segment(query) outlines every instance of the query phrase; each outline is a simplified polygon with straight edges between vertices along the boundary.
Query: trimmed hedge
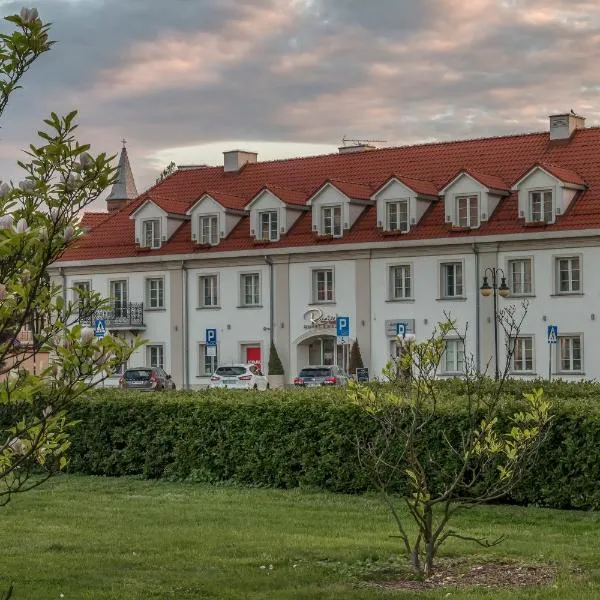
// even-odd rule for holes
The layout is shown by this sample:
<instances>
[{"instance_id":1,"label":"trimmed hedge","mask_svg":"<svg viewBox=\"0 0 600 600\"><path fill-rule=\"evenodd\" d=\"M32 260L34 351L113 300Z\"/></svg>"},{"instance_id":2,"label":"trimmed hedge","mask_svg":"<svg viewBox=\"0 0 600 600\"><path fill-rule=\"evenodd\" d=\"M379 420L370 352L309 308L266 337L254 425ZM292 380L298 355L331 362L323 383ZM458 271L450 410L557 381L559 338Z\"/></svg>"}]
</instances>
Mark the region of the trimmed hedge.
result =
<instances>
[{"instance_id":1,"label":"trimmed hedge","mask_svg":"<svg viewBox=\"0 0 600 600\"><path fill-rule=\"evenodd\" d=\"M217 390L213 391L146 394L108 390L96 391L68 406L70 418L80 421L71 434L70 472L110 476L133 475L210 482L230 481L248 485L283 487L310 486L337 492L354 493L371 489L358 461L355 439L373 439L376 424L364 411L348 402L343 389L274 390L269 393ZM553 427L540 452L536 469L515 491L512 500L521 503L563 508L600 508L600 386L591 383L539 382L553 400ZM454 458L444 448L441 431L451 438L457 435L465 415L463 400L464 384L459 381L440 382L441 406L439 416L424 433L423 443L436 454L436 460L447 463ZM502 415L506 420L522 403L519 396L535 384L510 381ZM0 427L5 428L14 422L22 407L0 406Z\"/></svg>"}]
</instances>

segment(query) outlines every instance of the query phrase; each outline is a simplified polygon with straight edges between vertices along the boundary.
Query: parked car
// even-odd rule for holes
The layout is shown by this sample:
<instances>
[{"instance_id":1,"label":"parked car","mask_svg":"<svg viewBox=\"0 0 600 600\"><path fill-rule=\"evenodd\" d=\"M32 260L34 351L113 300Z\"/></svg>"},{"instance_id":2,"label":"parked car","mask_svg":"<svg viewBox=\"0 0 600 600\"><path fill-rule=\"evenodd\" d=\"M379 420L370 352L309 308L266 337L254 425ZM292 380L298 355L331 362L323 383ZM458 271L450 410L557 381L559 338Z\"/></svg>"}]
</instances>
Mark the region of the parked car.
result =
<instances>
[{"instance_id":1,"label":"parked car","mask_svg":"<svg viewBox=\"0 0 600 600\"><path fill-rule=\"evenodd\" d=\"M163 369L156 367L139 367L126 369L119 381L119 389L133 389L143 391L158 391L175 390L175 385L170 376Z\"/></svg>"},{"instance_id":2,"label":"parked car","mask_svg":"<svg viewBox=\"0 0 600 600\"><path fill-rule=\"evenodd\" d=\"M263 375L259 368L253 364L234 364L236 365L219 366L210 379L209 388L253 389L264 390L269 388L267 377Z\"/></svg>"},{"instance_id":3,"label":"parked car","mask_svg":"<svg viewBox=\"0 0 600 600\"><path fill-rule=\"evenodd\" d=\"M297 377L293 381L294 385L298 387L310 387L334 385L346 385L350 377L341 368L335 365L324 366L309 366L302 369Z\"/></svg>"}]
</instances>

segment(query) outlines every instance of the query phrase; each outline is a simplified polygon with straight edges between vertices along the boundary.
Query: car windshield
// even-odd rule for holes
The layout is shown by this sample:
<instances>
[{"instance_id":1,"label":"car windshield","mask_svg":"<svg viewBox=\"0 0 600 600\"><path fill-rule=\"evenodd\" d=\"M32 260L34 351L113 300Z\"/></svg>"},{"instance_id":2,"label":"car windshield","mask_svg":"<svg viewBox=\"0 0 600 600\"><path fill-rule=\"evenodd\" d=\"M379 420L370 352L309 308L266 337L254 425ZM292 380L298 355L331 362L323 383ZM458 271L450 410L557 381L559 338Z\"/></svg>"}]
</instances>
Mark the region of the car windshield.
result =
<instances>
[{"instance_id":1,"label":"car windshield","mask_svg":"<svg viewBox=\"0 0 600 600\"><path fill-rule=\"evenodd\" d=\"M127 370L124 375L125 380L141 380L146 381L150 379L151 374L151 370L147 369L137 369L133 370Z\"/></svg>"},{"instance_id":2,"label":"car windshield","mask_svg":"<svg viewBox=\"0 0 600 600\"><path fill-rule=\"evenodd\" d=\"M242 375L246 372L246 368L242 366L227 366L225 367L218 367L216 371L217 375L226 377L231 376L238 376Z\"/></svg>"},{"instance_id":3,"label":"car windshield","mask_svg":"<svg viewBox=\"0 0 600 600\"><path fill-rule=\"evenodd\" d=\"M329 377L331 374L331 369L327 368L306 368L302 369L299 375L300 378L314 378Z\"/></svg>"}]
</instances>

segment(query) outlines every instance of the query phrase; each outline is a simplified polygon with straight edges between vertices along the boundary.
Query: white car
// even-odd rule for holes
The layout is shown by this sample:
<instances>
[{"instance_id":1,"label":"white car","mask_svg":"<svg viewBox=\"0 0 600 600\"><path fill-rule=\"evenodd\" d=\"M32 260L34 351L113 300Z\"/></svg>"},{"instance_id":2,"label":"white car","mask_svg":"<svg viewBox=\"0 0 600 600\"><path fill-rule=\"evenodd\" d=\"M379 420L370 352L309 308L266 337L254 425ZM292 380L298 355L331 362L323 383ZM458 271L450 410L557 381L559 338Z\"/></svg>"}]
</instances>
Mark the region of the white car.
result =
<instances>
[{"instance_id":1,"label":"white car","mask_svg":"<svg viewBox=\"0 0 600 600\"><path fill-rule=\"evenodd\" d=\"M209 388L218 388L241 389L251 390L252 389L265 390L269 388L268 380L256 365L252 364L234 364L236 365L219 366L211 378L209 384Z\"/></svg>"}]
</instances>

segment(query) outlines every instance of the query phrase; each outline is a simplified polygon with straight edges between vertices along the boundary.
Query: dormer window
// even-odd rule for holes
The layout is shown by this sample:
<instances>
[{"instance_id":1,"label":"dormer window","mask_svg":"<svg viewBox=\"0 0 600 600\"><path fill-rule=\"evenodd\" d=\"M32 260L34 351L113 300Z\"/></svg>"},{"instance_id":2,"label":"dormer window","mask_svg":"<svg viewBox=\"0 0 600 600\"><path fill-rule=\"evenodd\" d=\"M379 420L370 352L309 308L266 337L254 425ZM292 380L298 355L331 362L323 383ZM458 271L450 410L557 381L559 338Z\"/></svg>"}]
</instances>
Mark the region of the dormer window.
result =
<instances>
[{"instance_id":1,"label":"dormer window","mask_svg":"<svg viewBox=\"0 0 600 600\"><path fill-rule=\"evenodd\" d=\"M407 232L409 228L409 211L408 200L400 200L394 201L386 202L386 231L394 231Z\"/></svg>"},{"instance_id":2,"label":"dormer window","mask_svg":"<svg viewBox=\"0 0 600 600\"><path fill-rule=\"evenodd\" d=\"M322 207L322 233L325 235L330 235L334 237L342 237L342 208L340 204L335 206L328 206Z\"/></svg>"},{"instance_id":3,"label":"dormer window","mask_svg":"<svg viewBox=\"0 0 600 600\"><path fill-rule=\"evenodd\" d=\"M531 222L540 222L551 223L553 220L553 197L552 190L537 190L529 192Z\"/></svg>"},{"instance_id":4,"label":"dormer window","mask_svg":"<svg viewBox=\"0 0 600 600\"><path fill-rule=\"evenodd\" d=\"M469 196L458 196L456 199L456 214L457 218L456 223L457 227L476 228L479 226L479 197L476 195L471 195Z\"/></svg>"},{"instance_id":5,"label":"dormer window","mask_svg":"<svg viewBox=\"0 0 600 600\"><path fill-rule=\"evenodd\" d=\"M217 245L219 240L218 215L204 215L199 217L199 243L204 244Z\"/></svg>"},{"instance_id":6,"label":"dormer window","mask_svg":"<svg viewBox=\"0 0 600 600\"><path fill-rule=\"evenodd\" d=\"M264 211L259 213L259 239L267 241L277 241L279 238L278 211Z\"/></svg>"},{"instance_id":7,"label":"dormer window","mask_svg":"<svg viewBox=\"0 0 600 600\"><path fill-rule=\"evenodd\" d=\"M161 242L160 219L144 220L143 223L143 246L149 248L155 249L160 248Z\"/></svg>"}]
</instances>

